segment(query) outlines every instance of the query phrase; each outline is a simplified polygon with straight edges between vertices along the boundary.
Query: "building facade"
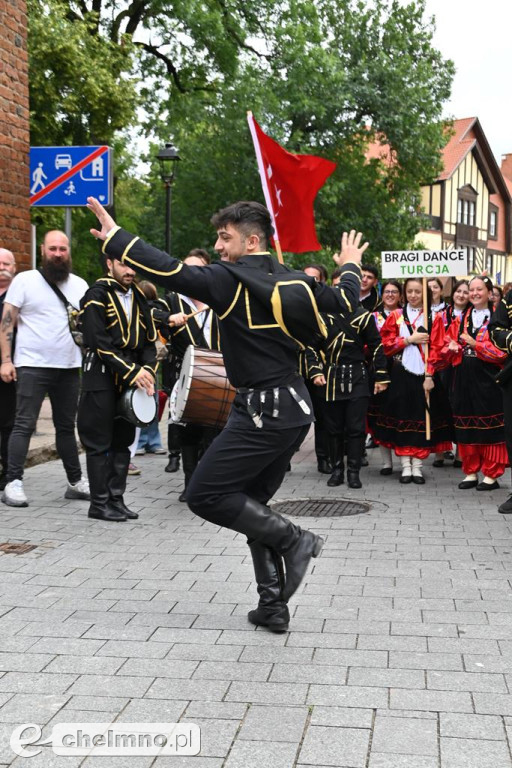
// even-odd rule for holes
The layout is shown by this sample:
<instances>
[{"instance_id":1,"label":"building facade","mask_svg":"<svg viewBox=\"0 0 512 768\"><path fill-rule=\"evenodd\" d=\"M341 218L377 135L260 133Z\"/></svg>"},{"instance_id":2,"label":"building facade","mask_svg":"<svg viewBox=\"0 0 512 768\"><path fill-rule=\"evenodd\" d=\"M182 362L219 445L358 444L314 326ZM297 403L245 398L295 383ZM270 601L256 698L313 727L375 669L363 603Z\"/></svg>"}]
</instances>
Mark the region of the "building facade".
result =
<instances>
[{"instance_id":1,"label":"building facade","mask_svg":"<svg viewBox=\"0 0 512 768\"><path fill-rule=\"evenodd\" d=\"M29 203L29 174L28 169L30 140L29 135L29 95L27 33L27 17L25 0L0 0L0 166L1 172L0 195L0 246L10 249L15 255L19 269L29 268L31 264L31 233Z\"/></svg>"},{"instance_id":2,"label":"building facade","mask_svg":"<svg viewBox=\"0 0 512 768\"><path fill-rule=\"evenodd\" d=\"M419 232L416 239L430 250L468 248L470 274L487 273L498 285L512 280L511 210L512 206L511 190L512 183L507 180L497 164L477 118L473 117L454 121L452 136L443 151L443 171L434 184L422 187L422 206L430 221L430 227Z\"/></svg>"}]
</instances>

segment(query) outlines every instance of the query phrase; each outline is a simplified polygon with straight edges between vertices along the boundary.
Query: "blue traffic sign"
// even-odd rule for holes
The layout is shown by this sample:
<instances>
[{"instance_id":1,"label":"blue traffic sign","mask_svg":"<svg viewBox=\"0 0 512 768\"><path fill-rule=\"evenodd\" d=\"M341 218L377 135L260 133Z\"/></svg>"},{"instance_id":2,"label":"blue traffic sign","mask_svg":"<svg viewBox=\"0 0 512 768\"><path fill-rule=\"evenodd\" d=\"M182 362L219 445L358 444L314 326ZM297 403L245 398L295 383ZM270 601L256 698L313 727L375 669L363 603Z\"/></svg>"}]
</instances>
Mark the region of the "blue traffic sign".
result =
<instances>
[{"instance_id":1,"label":"blue traffic sign","mask_svg":"<svg viewBox=\"0 0 512 768\"><path fill-rule=\"evenodd\" d=\"M30 206L67 207L83 207L87 205L87 197L94 196L105 206L112 204L112 172L111 151L108 146L67 146L63 147L30 147Z\"/></svg>"}]
</instances>

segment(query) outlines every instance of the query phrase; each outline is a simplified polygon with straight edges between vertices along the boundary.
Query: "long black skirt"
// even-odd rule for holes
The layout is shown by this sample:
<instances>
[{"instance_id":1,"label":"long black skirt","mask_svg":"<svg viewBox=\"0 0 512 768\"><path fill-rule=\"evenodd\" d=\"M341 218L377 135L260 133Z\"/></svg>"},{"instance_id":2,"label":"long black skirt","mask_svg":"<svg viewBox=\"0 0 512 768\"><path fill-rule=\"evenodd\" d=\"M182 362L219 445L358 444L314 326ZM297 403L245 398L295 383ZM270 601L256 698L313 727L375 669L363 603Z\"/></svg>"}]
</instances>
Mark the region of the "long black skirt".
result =
<instances>
[{"instance_id":1,"label":"long black skirt","mask_svg":"<svg viewBox=\"0 0 512 768\"><path fill-rule=\"evenodd\" d=\"M454 438L454 432L450 406L447 395L439 378L435 376L435 387L430 393L431 440L426 440L426 402L423 387L424 378L413 374L406 370L399 361L394 360L391 370L391 382L386 391L374 398L369 421L376 441L388 447L400 449L411 448L424 449L425 456L432 452L438 452L450 449Z\"/></svg>"}]
</instances>

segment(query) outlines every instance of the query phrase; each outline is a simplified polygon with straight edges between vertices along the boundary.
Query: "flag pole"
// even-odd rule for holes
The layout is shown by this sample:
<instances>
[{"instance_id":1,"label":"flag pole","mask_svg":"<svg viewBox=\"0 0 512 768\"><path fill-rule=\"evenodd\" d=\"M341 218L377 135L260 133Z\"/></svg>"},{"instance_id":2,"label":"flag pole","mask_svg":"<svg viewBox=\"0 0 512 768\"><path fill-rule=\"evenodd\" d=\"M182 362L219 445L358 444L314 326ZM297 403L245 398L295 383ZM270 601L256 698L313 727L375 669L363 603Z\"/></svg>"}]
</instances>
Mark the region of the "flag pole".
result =
<instances>
[{"instance_id":1,"label":"flag pole","mask_svg":"<svg viewBox=\"0 0 512 768\"><path fill-rule=\"evenodd\" d=\"M422 282L423 304L423 315L425 324L428 332L429 322L427 292L427 278L423 277ZM431 438L430 403L430 393L425 391L426 405L425 417L426 433L426 439L428 442ZM427 371L427 366L429 354L429 346L428 342L424 345L424 354L425 374Z\"/></svg>"},{"instance_id":2,"label":"flag pole","mask_svg":"<svg viewBox=\"0 0 512 768\"><path fill-rule=\"evenodd\" d=\"M247 111L247 118L256 156L259 173L267 209L269 210L274 230L274 242L277 255L279 262L283 264L283 257L279 239L278 231L275 218L270 191L268 187L268 183L258 138L255 127L252 111Z\"/></svg>"}]
</instances>

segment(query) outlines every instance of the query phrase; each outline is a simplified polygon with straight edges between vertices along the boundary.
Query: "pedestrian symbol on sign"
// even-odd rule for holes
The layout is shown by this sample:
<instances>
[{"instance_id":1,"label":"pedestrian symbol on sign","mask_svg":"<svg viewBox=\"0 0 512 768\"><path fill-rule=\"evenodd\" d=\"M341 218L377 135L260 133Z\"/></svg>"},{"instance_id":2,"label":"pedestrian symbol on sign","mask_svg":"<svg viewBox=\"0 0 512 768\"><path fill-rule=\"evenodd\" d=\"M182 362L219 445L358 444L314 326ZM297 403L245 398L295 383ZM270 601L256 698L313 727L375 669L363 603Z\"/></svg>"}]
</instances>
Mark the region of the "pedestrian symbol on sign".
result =
<instances>
[{"instance_id":1,"label":"pedestrian symbol on sign","mask_svg":"<svg viewBox=\"0 0 512 768\"><path fill-rule=\"evenodd\" d=\"M43 167L43 163L39 162L37 167L32 174L32 178L33 184L30 190L30 194L34 194L37 190L39 186L43 190L45 186L43 179L47 180L47 176L44 174Z\"/></svg>"}]
</instances>

